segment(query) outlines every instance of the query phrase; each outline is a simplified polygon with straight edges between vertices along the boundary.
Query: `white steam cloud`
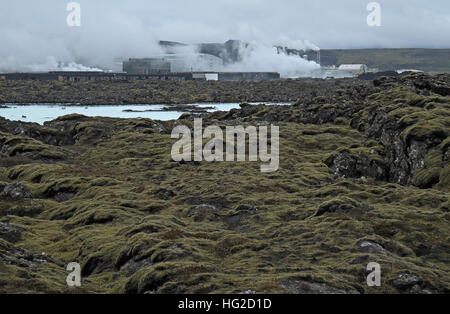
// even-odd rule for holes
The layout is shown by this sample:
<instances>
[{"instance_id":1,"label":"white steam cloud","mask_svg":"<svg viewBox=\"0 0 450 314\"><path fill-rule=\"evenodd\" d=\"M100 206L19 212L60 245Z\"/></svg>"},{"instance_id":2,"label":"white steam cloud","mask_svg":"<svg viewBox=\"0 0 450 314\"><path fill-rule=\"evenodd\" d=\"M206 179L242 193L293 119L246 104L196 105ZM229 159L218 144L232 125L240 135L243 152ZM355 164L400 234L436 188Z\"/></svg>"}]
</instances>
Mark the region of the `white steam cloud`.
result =
<instances>
[{"instance_id":1,"label":"white steam cloud","mask_svg":"<svg viewBox=\"0 0 450 314\"><path fill-rule=\"evenodd\" d=\"M380 1L383 11L382 28L368 27L366 21L367 13L367 0L281 0L277 1L267 0L132 0L128 1L110 0L74 0L81 4L81 27L68 27L66 20L68 13L66 7L71 0L0 0L0 72L31 71L40 71L62 69L99 69L116 71L121 69L121 61L126 58L138 58L164 54L158 44L158 40L170 40L189 43L211 42L222 43L230 39L238 39L251 44L245 54L238 70L277 71L288 77L312 71L318 66L297 57L274 53L272 45L285 46L294 49L318 49L307 38L322 48L371 48L375 47L396 48L411 47L448 48L450 44L449 10L450 4L448 0L423 1L411 0Z\"/></svg>"},{"instance_id":2,"label":"white steam cloud","mask_svg":"<svg viewBox=\"0 0 450 314\"><path fill-rule=\"evenodd\" d=\"M256 41L252 41L248 45L242 44L240 48L241 56L242 60L237 63L229 65L224 69L228 71L237 71L256 72L260 71L265 72L279 72L283 78L292 78L306 76L311 76L316 71L320 69L320 65L312 61L309 61L297 55L289 55L280 51L272 44L268 42ZM292 41L284 38L282 42L277 42L277 46L286 47L293 49L303 50L308 49L318 49L317 47L308 42L303 42L298 40Z\"/></svg>"},{"instance_id":3,"label":"white steam cloud","mask_svg":"<svg viewBox=\"0 0 450 314\"><path fill-rule=\"evenodd\" d=\"M38 3L32 3L22 0L16 0L0 4L0 72L86 71L121 71L122 67L121 62L128 58L142 58L165 55L159 44L159 40L177 40L192 44L208 41L209 38L186 36L186 25L199 34L201 29L206 28L179 16L173 20L173 29L168 31L166 21L154 24L148 22L139 9L144 8L149 10L158 5L163 9L170 4L153 3L149 5L139 0L132 1L130 5L122 5L115 2L102 0L90 1L79 0L81 7L81 27L68 27L66 23L67 12L66 7L68 2L53 0L43 0ZM220 30L220 34L214 34L208 37L217 37L211 42L223 42L235 35L240 39L251 44L241 49L242 57L241 62L225 67L214 64L211 70L236 71L268 71L279 72L285 77L289 77L305 75L319 66L296 56L289 56L277 53L272 46L276 45L300 49L308 48L313 49L318 48L308 41L292 40L287 37L265 38L263 32L251 27L245 28L241 22L237 33L226 29ZM210 61L198 57L195 51L187 46L182 53L188 64L185 70L201 70ZM173 31L179 27L186 38L173 38ZM236 2L235 6L242 5Z\"/></svg>"},{"instance_id":4,"label":"white steam cloud","mask_svg":"<svg viewBox=\"0 0 450 314\"><path fill-rule=\"evenodd\" d=\"M66 9L67 1L43 0L38 3L25 3L21 0L0 4L0 72L12 72L66 70L87 70L91 71L102 70L112 70L117 71L121 69L121 59L128 57L147 57L155 54L162 53L157 40L149 26L144 25L141 19L126 13L114 6L102 5L101 0L88 2L80 1L82 10L82 22L81 27L67 27L66 18L69 13ZM10 15L3 14L8 11Z\"/></svg>"}]
</instances>

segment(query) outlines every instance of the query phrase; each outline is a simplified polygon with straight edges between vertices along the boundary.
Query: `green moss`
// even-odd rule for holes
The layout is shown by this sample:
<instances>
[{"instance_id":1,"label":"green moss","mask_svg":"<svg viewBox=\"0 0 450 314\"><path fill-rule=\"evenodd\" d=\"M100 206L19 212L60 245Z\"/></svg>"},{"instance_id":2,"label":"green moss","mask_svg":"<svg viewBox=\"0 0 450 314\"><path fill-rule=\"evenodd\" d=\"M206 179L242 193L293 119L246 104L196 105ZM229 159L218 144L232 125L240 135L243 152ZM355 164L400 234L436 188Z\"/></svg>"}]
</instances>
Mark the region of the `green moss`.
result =
<instances>
[{"instance_id":1,"label":"green moss","mask_svg":"<svg viewBox=\"0 0 450 314\"><path fill-rule=\"evenodd\" d=\"M436 187L437 188L442 190L448 192L450 191L450 167L448 164L442 171L441 169L440 175L439 182Z\"/></svg>"},{"instance_id":2,"label":"green moss","mask_svg":"<svg viewBox=\"0 0 450 314\"><path fill-rule=\"evenodd\" d=\"M448 109L446 110L440 108L428 110L420 110L408 107L392 111L390 114L398 118L398 122L401 128L405 128L402 135L404 141L408 142L412 139L422 140L435 138L438 139L445 139L449 134L448 130L450 129L450 121L447 116Z\"/></svg>"},{"instance_id":3,"label":"green moss","mask_svg":"<svg viewBox=\"0 0 450 314\"><path fill-rule=\"evenodd\" d=\"M421 188L430 188L437 184L437 183L441 182L441 179L445 180L446 178L444 169L446 164L444 160L444 156L442 152L442 147L446 145L444 141L442 144L437 147L429 151L426 156L424 162L424 168L418 171L415 175L412 184ZM444 183L443 186L447 186Z\"/></svg>"},{"instance_id":4,"label":"green moss","mask_svg":"<svg viewBox=\"0 0 450 314\"><path fill-rule=\"evenodd\" d=\"M8 134L0 132L0 143L3 143L4 147L7 148L7 156L13 157L14 156L31 156L32 159L37 159L41 158L48 159L55 159L55 160L67 158L68 154L68 151L54 146L45 144L37 140L27 137L16 136L12 136Z\"/></svg>"},{"instance_id":5,"label":"green moss","mask_svg":"<svg viewBox=\"0 0 450 314\"><path fill-rule=\"evenodd\" d=\"M7 178L7 169L2 167L0 167L0 180L6 180Z\"/></svg>"},{"instance_id":6,"label":"green moss","mask_svg":"<svg viewBox=\"0 0 450 314\"><path fill-rule=\"evenodd\" d=\"M27 164L25 165L19 165L12 168L8 170L8 178L15 180L25 180L31 182L39 182L50 176L52 172L61 171L62 167L57 165L35 164Z\"/></svg>"},{"instance_id":7,"label":"green moss","mask_svg":"<svg viewBox=\"0 0 450 314\"><path fill-rule=\"evenodd\" d=\"M163 133L155 132L154 121L147 119L116 119L67 116L58 121L70 121L78 142L67 148L79 152L66 159L39 160L0 168L0 182L19 181L31 188L34 200L0 201L0 220L24 228L21 238L14 246L37 252L45 252L65 264L75 261L82 265L84 292L237 293L251 289L259 293L284 293L295 290L294 280L303 281L304 288L318 282L343 290L370 293L399 293L391 282L398 272L407 271L417 274L426 286L439 292L450 290L449 247L449 203L450 169L448 163L449 137L435 138L436 134L447 132L446 98L419 95L409 87L394 87L383 90L355 106L355 113L348 111L349 107L322 96L312 103L314 97L302 96L307 110L301 106L272 109L263 106L257 114L242 118L251 122L272 121L280 126L280 167L276 173L261 174L259 162L210 163L200 162L183 164L172 161L170 153L173 142L169 132L177 122L192 126L192 117L161 123ZM368 178L340 178L323 163L330 155L345 152L356 159L385 165L386 149L377 138L367 138L363 131L350 127L350 120L358 116L363 127L376 108L386 114L394 126L404 128L404 139L424 139L430 143L422 170L417 172L413 182L427 190ZM0 263L0 283L10 291L25 292L79 292L65 288L65 268L42 264L38 269ZM380 262L383 272L383 285L377 289L367 287L365 270L368 262ZM1 137L12 145L38 146L36 152L60 152L59 148L2 133ZM362 253L359 244L364 240L379 243L387 254ZM321 114L322 103L335 122L312 124L307 114ZM196 219L188 214L200 204L212 212L210 219ZM143 85L129 93L155 92L157 88L149 82L138 82ZM215 123L225 117L228 113L213 115ZM196 82L186 82L183 87L195 88ZM74 197L57 201L62 193ZM4 250L0 239L1 252L10 251L12 244Z\"/></svg>"},{"instance_id":8,"label":"green moss","mask_svg":"<svg viewBox=\"0 0 450 314\"><path fill-rule=\"evenodd\" d=\"M417 186L421 188L429 188L431 187L440 181L440 174L442 170L442 168L438 167L432 167L434 168L430 168L419 170L415 176L413 180L413 185Z\"/></svg>"}]
</instances>

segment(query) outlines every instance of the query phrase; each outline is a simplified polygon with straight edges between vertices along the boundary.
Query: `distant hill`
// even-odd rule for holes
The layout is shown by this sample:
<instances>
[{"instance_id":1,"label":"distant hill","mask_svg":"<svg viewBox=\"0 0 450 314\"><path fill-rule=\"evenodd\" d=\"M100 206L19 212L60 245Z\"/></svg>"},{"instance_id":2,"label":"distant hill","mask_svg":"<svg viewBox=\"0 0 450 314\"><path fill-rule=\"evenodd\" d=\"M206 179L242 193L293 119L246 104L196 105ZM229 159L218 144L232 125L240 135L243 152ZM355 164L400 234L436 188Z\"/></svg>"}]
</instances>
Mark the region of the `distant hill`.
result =
<instances>
[{"instance_id":1,"label":"distant hill","mask_svg":"<svg viewBox=\"0 0 450 314\"><path fill-rule=\"evenodd\" d=\"M416 69L433 73L441 72L450 73L450 49L428 49L415 48L411 49L366 49L344 50L321 50L321 66L327 66L351 63L362 63L367 65L371 68L377 68L381 71L404 69ZM316 52L311 50L308 54L309 59L317 60Z\"/></svg>"}]
</instances>

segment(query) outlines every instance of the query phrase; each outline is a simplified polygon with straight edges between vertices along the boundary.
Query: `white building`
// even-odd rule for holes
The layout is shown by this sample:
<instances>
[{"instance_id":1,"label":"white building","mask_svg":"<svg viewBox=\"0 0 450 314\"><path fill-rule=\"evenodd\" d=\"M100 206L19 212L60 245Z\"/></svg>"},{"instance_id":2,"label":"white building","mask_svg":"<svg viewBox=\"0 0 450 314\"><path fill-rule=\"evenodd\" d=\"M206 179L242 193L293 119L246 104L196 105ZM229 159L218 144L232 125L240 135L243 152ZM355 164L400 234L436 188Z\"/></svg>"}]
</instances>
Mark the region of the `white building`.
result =
<instances>
[{"instance_id":1,"label":"white building","mask_svg":"<svg viewBox=\"0 0 450 314\"><path fill-rule=\"evenodd\" d=\"M202 73L196 72L198 73L193 73L193 79L200 80L213 81L217 81L219 77L219 74L217 73Z\"/></svg>"},{"instance_id":2,"label":"white building","mask_svg":"<svg viewBox=\"0 0 450 314\"><path fill-rule=\"evenodd\" d=\"M340 71L346 72L353 75L353 76L357 76L364 73L368 72L368 68L367 65L363 64L341 64L338 69Z\"/></svg>"}]
</instances>

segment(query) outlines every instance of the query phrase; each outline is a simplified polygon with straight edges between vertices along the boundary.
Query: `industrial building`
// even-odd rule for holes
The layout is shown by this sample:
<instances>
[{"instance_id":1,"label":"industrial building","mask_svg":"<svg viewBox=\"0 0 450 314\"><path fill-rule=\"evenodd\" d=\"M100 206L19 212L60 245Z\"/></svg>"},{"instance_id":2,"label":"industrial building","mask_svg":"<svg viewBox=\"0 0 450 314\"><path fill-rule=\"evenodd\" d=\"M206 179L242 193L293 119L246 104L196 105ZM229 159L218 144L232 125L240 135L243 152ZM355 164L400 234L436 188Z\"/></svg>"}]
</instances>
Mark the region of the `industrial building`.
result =
<instances>
[{"instance_id":1,"label":"industrial building","mask_svg":"<svg viewBox=\"0 0 450 314\"><path fill-rule=\"evenodd\" d=\"M267 81L280 80L280 74L276 72L194 72L193 75L194 80L221 81L245 81L250 82Z\"/></svg>"},{"instance_id":2,"label":"industrial building","mask_svg":"<svg viewBox=\"0 0 450 314\"><path fill-rule=\"evenodd\" d=\"M143 59L131 59L123 62L123 71L129 74L140 75L150 75L167 74L172 72L171 67L171 63L161 58L147 58Z\"/></svg>"},{"instance_id":3,"label":"industrial building","mask_svg":"<svg viewBox=\"0 0 450 314\"><path fill-rule=\"evenodd\" d=\"M171 72L215 72L223 70L223 63L222 59L212 55L199 53L194 54L173 54L164 56L163 59L171 64Z\"/></svg>"},{"instance_id":4,"label":"industrial building","mask_svg":"<svg viewBox=\"0 0 450 314\"><path fill-rule=\"evenodd\" d=\"M221 71L223 68L223 60L213 55L198 53L193 54L170 54L158 57L137 59L133 58L123 62L123 72L130 74L151 74L149 75L159 74L187 72L198 72Z\"/></svg>"},{"instance_id":5,"label":"industrial building","mask_svg":"<svg viewBox=\"0 0 450 314\"><path fill-rule=\"evenodd\" d=\"M194 80L193 73L178 73L144 74L111 73L109 72L71 72L56 72L34 73L10 73L0 74L0 80L30 80L53 81L67 81L71 82L86 81L96 81L133 80L153 79L156 80L173 80L177 81Z\"/></svg>"},{"instance_id":6,"label":"industrial building","mask_svg":"<svg viewBox=\"0 0 450 314\"><path fill-rule=\"evenodd\" d=\"M129 75L153 75L171 74L175 75L183 73L188 73L193 77L190 79L199 80L234 81L249 81L280 80L280 74L275 72L223 72L223 60L216 56L208 54L198 53L193 54L170 54L156 58L132 59L123 62L123 71Z\"/></svg>"},{"instance_id":7,"label":"industrial building","mask_svg":"<svg viewBox=\"0 0 450 314\"><path fill-rule=\"evenodd\" d=\"M261 81L268 81L279 80L280 78L280 74L276 72L220 72L222 73L218 73L218 80L221 81L246 81L250 82Z\"/></svg>"},{"instance_id":8,"label":"industrial building","mask_svg":"<svg viewBox=\"0 0 450 314\"><path fill-rule=\"evenodd\" d=\"M0 74L0 80L30 80L53 81L67 81L71 82L86 81L106 81L125 80L129 81L136 80L168 80L179 81L196 80L229 81L252 81L275 80L280 80L280 73L264 72L175 72L155 74L137 74L121 73L99 72L46 72L44 73L10 73Z\"/></svg>"}]
</instances>

